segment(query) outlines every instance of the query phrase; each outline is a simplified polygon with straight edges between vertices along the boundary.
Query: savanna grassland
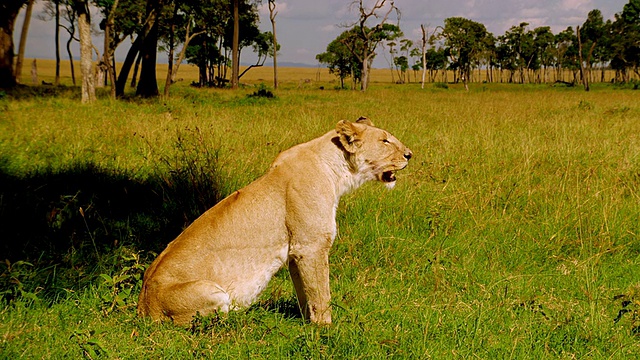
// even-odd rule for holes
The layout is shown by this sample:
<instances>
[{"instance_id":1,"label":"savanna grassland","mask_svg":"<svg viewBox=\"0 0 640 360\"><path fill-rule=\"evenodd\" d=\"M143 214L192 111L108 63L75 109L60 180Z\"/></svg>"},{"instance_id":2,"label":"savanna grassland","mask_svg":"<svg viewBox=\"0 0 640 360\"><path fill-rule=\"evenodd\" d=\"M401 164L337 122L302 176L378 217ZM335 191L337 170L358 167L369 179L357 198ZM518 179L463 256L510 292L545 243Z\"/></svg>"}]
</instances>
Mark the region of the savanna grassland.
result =
<instances>
[{"instance_id":1,"label":"savanna grassland","mask_svg":"<svg viewBox=\"0 0 640 360\"><path fill-rule=\"evenodd\" d=\"M272 99L252 95L262 81L270 87L270 67L249 72L240 91L189 88L189 72L173 87L170 99L110 101L101 90L96 104L82 105L78 88L37 87L2 95L0 103L0 259L7 259L0 267L0 358L373 358L511 358L516 359L565 358L628 359L640 355L640 95L638 91L596 83L591 90L543 85L471 84L469 93L456 84L393 85L379 75L366 93L334 89L338 82L316 69L282 69L282 84ZM245 310L195 320L189 328L137 318L135 308L144 268L193 218L227 194L260 176L280 151L331 130L340 119L356 119L363 114L394 134L415 152L393 191L373 182L344 197L337 212L339 232L330 257L334 324L323 328L304 322L297 311L293 288L285 269L277 274L257 304Z\"/></svg>"}]
</instances>

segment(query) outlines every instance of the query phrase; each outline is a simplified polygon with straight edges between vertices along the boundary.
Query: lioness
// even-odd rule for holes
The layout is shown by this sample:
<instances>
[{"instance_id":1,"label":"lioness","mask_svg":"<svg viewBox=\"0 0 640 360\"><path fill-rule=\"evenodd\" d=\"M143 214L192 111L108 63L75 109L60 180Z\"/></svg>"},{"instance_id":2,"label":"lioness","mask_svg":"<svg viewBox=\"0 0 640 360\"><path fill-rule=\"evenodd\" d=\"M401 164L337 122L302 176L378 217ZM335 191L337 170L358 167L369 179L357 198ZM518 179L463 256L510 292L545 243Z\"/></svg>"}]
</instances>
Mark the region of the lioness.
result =
<instances>
[{"instance_id":1,"label":"lioness","mask_svg":"<svg viewBox=\"0 0 640 360\"><path fill-rule=\"evenodd\" d=\"M331 323L328 255L337 231L335 217L340 196L367 181L377 179L392 188L396 181L395 172L406 167L413 153L389 132L375 127L368 118L361 118L355 122L339 121L335 129L318 138L291 148L279 154L265 175L232 194L207 211L182 232L155 260L146 271L138 304L138 313L158 320L171 319L178 324L188 323L197 312L204 315L217 311L225 312L250 305L265 288L273 275L287 263L296 290L299 306L304 317L315 323L326 324Z\"/></svg>"}]
</instances>

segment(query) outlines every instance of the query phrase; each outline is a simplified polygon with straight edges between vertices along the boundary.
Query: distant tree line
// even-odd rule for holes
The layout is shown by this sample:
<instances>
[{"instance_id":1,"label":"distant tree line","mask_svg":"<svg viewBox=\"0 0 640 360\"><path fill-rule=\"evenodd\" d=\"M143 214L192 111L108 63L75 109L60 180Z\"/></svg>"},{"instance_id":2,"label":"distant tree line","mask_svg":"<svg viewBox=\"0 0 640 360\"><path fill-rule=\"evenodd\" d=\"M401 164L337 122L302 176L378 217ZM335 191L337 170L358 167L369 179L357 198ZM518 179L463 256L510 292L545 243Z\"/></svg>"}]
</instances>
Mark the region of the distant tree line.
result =
<instances>
[{"instance_id":1,"label":"distant tree line","mask_svg":"<svg viewBox=\"0 0 640 360\"><path fill-rule=\"evenodd\" d=\"M41 18L57 22L54 38L57 63L55 84L59 83L59 29L64 29L68 37L67 52L72 58L69 44L73 41L79 41L77 29L82 28L79 14L84 14L88 25L92 24L104 32L104 44L89 44L89 62L96 59L92 54L97 54L96 69L100 76L95 77L100 84L111 84L113 97L123 96L129 80L139 96L147 97L159 95L156 74L157 55L160 50L168 55L169 65L165 88L166 96L170 84L175 81L180 64L184 61L199 67L199 78L195 86L226 86L230 81L229 70L232 66L234 41L237 41L237 63L242 51L247 48L258 54L258 61L248 68L262 66L267 57L275 54L273 33L259 31L258 0L46 0L45 14L40 14ZM0 0L0 88L13 87L19 80L20 67L14 66L13 25L19 11L24 5L31 6L34 0ZM113 54L126 38L132 39L132 44L120 69L117 73ZM98 9L102 18L98 21L90 21L88 6ZM75 74L72 61L72 79L75 85Z\"/></svg>"},{"instance_id":2,"label":"distant tree line","mask_svg":"<svg viewBox=\"0 0 640 360\"><path fill-rule=\"evenodd\" d=\"M421 45L403 37L399 25L379 24L371 27L377 32L378 42L390 55L388 62L392 73L392 80L399 83L408 82L412 71L417 82L419 72L423 72L423 81L450 81L467 83L473 81L528 83L563 82L573 84L583 83L588 91L590 82L601 81L629 82L633 77L640 78L640 0L630 0L612 20L604 21L601 11L596 9L591 11L582 25L554 34L548 25L531 29L526 22L513 26L502 35L497 37L488 31L483 24L460 17L445 18L443 26L437 26L430 34L422 26L424 37ZM325 52L315 56L319 62L328 66L330 72L339 78L343 87L345 79L350 78L354 84L362 82L362 60L358 53L362 51L361 38L357 36L364 24L356 24L342 33L328 45ZM605 78L605 70L613 70L613 78ZM369 65L374 60L370 56Z\"/></svg>"}]
</instances>

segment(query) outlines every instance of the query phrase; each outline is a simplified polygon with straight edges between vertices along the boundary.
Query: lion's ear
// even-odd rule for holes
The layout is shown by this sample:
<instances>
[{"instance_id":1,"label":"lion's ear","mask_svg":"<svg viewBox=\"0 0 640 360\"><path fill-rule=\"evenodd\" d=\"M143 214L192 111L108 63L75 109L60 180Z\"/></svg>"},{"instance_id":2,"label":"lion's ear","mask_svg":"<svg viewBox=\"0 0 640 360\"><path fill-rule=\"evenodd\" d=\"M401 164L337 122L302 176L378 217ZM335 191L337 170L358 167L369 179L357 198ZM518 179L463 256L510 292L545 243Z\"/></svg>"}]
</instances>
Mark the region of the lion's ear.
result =
<instances>
[{"instance_id":1,"label":"lion's ear","mask_svg":"<svg viewBox=\"0 0 640 360\"><path fill-rule=\"evenodd\" d=\"M369 118L362 116L355 122L365 124L371 126L375 126Z\"/></svg>"},{"instance_id":2,"label":"lion's ear","mask_svg":"<svg viewBox=\"0 0 640 360\"><path fill-rule=\"evenodd\" d=\"M360 145L361 138L361 134L362 130L357 127L354 123L344 120L342 120L337 123L336 127L336 131L339 136L339 140L345 150L351 153L355 153Z\"/></svg>"}]
</instances>

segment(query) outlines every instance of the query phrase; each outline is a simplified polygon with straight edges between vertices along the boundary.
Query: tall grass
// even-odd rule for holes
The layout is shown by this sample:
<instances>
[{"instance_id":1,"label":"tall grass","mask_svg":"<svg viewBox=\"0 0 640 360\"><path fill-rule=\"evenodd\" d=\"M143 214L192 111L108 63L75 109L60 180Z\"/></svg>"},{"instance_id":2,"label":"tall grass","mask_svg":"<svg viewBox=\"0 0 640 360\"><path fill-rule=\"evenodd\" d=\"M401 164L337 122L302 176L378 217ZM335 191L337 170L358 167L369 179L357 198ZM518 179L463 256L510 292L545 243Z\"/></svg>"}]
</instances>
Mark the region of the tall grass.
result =
<instances>
[{"instance_id":1,"label":"tall grass","mask_svg":"<svg viewBox=\"0 0 640 360\"><path fill-rule=\"evenodd\" d=\"M185 357L232 358L244 357L341 358L630 358L640 353L640 141L640 106L635 92L598 85L591 92L542 86L473 85L468 93L455 83L446 88L374 84L367 93L331 90L330 83L299 87L294 80L275 92L276 99L248 97L255 89L250 87L237 92L176 85L171 98L157 102L100 100L90 107L67 95L0 100L0 148L2 241L10 256L2 269L3 304L0 308L0 350L3 357L81 357L130 358ZM294 293L286 271L279 272L257 304L250 309L198 320L188 329L135 317L135 304L143 266L195 216L214 201L260 176L278 152L331 130L339 119L355 119L364 114L399 137L416 154L392 191L372 183L344 197L338 211L339 234L330 257L334 316L334 325L320 328L303 322L295 307ZM50 238L63 243L60 247L47 247ZM38 244L38 251L30 251L29 243Z\"/></svg>"}]
</instances>

